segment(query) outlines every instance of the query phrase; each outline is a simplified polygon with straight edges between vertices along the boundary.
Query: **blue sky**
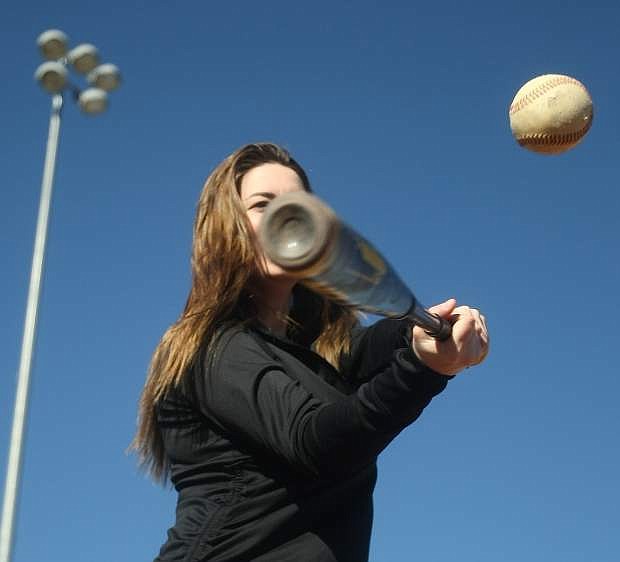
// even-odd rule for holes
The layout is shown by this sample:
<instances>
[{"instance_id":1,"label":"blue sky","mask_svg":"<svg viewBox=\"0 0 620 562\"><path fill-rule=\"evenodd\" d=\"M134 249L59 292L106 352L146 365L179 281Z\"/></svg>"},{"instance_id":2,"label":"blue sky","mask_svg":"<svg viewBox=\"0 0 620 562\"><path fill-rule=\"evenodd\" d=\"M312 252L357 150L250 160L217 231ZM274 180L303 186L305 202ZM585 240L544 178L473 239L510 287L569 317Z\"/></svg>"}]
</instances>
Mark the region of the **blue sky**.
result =
<instances>
[{"instance_id":1,"label":"blue sky","mask_svg":"<svg viewBox=\"0 0 620 562\"><path fill-rule=\"evenodd\" d=\"M484 310L492 333L492 350L485 364L458 377L381 456L371 557L374 562L417 560L612 562L620 552L617 524L620 514L618 433L620 381L617 354L619 212L618 173L620 9L611 2L465 3L366 2L119 2L105 4L24 2L4 8L0 26L5 82L2 91L0 254L2 258L0 341L0 467L5 471L48 122L50 100L32 79L39 60L35 38L47 28L62 28L73 41L97 44L105 61L118 64L126 80L103 117L85 117L69 102L64 110L32 386L14 561L151 561L173 521L175 494L147 481L124 451L134 432L137 402L148 361L161 333L180 313L189 287L189 256L194 209L204 178L223 157L247 141L271 140L287 146L308 171L316 192L381 249L424 304L453 297ZM511 137L506 111L517 89L530 78L543 73L566 73L586 83L595 103L594 126L581 144L562 156L546 157L523 151Z\"/></svg>"}]
</instances>

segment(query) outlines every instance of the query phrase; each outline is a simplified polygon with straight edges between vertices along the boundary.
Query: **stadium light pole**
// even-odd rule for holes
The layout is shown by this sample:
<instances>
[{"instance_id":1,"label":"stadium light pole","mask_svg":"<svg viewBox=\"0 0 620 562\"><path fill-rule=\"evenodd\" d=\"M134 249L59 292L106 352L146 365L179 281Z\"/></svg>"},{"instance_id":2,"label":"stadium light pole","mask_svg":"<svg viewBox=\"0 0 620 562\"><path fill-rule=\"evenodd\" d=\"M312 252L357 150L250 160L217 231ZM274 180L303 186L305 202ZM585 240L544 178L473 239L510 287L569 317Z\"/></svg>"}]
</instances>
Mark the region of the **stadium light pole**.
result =
<instances>
[{"instance_id":1,"label":"stadium light pole","mask_svg":"<svg viewBox=\"0 0 620 562\"><path fill-rule=\"evenodd\" d=\"M116 66L109 64L100 65L98 51L92 44L81 44L68 52L68 37L60 30L47 30L38 37L37 42L42 55L47 60L36 69L35 78L48 93L52 94L52 105L41 189L40 199L22 344L6 477L0 534L0 562L10 562L14 543L14 523L19 491L31 369L48 226L61 118L65 91L69 90L84 113L95 115L107 109L107 92L117 88L120 84L120 74ZM69 82L69 67L78 73L86 75L90 87L82 89Z\"/></svg>"}]
</instances>

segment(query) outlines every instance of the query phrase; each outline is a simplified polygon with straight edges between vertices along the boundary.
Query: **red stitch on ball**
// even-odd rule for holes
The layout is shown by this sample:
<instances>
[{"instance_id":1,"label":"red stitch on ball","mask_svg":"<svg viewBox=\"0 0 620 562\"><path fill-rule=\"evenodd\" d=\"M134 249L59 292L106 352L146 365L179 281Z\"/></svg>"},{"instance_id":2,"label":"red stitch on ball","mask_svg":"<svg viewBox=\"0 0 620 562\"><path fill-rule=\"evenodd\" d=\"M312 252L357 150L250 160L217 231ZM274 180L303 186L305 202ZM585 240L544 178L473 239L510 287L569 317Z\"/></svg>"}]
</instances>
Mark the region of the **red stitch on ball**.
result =
<instances>
[{"instance_id":1,"label":"red stitch on ball","mask_svg":"<svg viewBox=\"0 0 620 562\"><path fill-rule=\"evenodd\" d=\"M539 133L522 137L517 140L520 146L559 145L573 144L579 141L589 130L592 124L591 118L581 130L573 132L561 134L553 134Z\"/></svg>"},{"instance_id":2,"label":"red stitch on ball","mask_svg":"<svg viewBox=\"0 0 620 562\"><path fill-rule=\"evenodd\" d=\"M526 94L510 106L509 113L511 115L519 111L544 94L555 87L564 84L573 84L582 88L587 91L584 85L574 78L566 76L557 76L545 82Z\"/></svg>"}]
</instances>

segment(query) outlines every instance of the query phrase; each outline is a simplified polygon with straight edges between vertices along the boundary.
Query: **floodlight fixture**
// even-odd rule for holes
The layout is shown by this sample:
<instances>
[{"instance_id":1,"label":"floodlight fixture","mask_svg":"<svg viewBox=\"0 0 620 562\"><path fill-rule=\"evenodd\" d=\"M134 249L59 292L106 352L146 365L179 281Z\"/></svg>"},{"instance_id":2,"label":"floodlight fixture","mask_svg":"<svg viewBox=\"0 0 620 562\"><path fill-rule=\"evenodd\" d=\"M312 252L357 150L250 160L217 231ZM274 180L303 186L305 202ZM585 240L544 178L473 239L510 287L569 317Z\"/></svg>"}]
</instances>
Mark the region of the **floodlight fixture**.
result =
<instances>
[{"instance_id":1,"label":"floodlight fixture","mask_svg":"<svg viewBox=\"0 0 620 562\"><path fill-rule=\"evenodd\" d=\"M99 56L97 48L93 44L83 43L70 50L68 54L68 59L78 73L82 74L86 74L94 69L99 63Z\"/></svg>"},{"instance_id":2,"label":"floodlight fixture","mask_svg":"<svg viewBox=\"0 0 620 562\"><path fill-rule=\"evenodd\" d=\"M67 53L68 37L64 32L56 29L50 29L40 34L37 40L37 44L43 57L48 60L57 60L63 57Z\"/></svg>"},{"instance_id":3,"label":"floodlight fixture","mask_svg":"<svg viewBox=\"0 0 620 562\"><path fill-rule=\"evenodd\" d=\"M113 64L107 63L98 66L87 75L87 81L93 86L109 92L119 87L121 80L120 72L117 66Z\"/></svg>"},{"instance_id":4,"label":"floodlight fixture","mask_svg":"<svg viewBox=\"0 0 620 562\"><path fill-rule=\"evenodd\" d=\"M59 93L66 87L68 79L68 73L65 66L61 63L57 61L49 61L41 64L35 72L35 78L46 91L53 94Z\"/></svg>"},{"instance_id":5,"label":"floodlight fixture","mask_svg":"<svg viewBox=\"0 0 620 562\"><path fill-rule=\"evenodd\" d=\"M80 92L78 99L81 110L85 113L93 115L104 112L107 108L108 98L106 91L100 88L89 88Z\"/></svg>"}]
</instances>

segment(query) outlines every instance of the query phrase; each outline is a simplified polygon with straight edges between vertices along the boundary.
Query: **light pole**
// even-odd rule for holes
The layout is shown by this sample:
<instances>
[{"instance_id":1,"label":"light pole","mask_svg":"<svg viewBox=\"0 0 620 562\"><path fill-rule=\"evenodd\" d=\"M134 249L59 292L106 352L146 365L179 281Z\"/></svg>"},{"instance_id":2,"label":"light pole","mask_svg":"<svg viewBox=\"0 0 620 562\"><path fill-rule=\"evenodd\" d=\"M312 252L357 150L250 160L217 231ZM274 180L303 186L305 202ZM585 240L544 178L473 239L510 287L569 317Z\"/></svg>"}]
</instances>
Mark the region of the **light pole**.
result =
<instances>
[{"instance_id":1,"label":"light pole","mask_svg":"<svg viewBox=\"0 0 620 562\"><path fill-rule=\"evenodd\" d=\"M46 61L36 69L35 77L46 91L52 94L52 104L34 248L18 376L12 429L11 434L0 534L0 562L10 562L12 554L15 515L17 504L23 453L22 449L27 411L30 376L46 241L62 109L65 91L69 90L84 113L97 114L105 111L107 104L107 92L120 86L120 74L116 66L109 64L99 65L98 50L91 44L82 44L68 51L68 37L60 30L48 30L40 35L37 41L40 50ZM69 67L81 74L85 74L90 87L81 89L69 81Z\"/></svg>"}]
</instances>

